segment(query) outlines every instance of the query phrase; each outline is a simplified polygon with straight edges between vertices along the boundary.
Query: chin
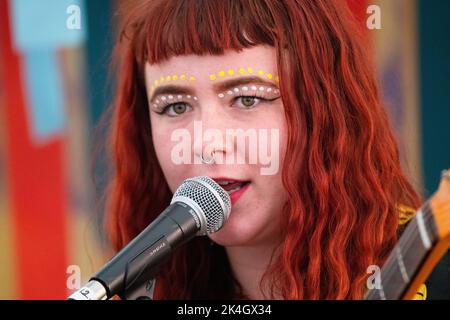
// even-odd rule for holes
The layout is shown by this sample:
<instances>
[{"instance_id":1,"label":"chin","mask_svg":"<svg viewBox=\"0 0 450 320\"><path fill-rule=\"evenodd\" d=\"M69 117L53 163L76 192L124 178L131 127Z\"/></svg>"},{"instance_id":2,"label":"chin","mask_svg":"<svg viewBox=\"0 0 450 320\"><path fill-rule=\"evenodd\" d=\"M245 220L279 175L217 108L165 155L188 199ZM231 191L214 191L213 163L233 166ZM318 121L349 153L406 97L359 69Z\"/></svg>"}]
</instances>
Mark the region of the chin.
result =
<instances>
[{"instance_id":1,"label":"chin","mask_svg":"<svg viewBox=\"0 0 450 320\"><path fill-rule=\"evenodd\" d=\"M226 223L220 230L212 234L208 235L211 240L220 245L225 246L233 246L248 245L251 241L253 237L248 230L242 230L242 226L241 228L231 225L233 224Z\"/></svg>"},{"instance_id":2,"label":"chin","mask_svg":"<svg viewBox=\"0 0 450 320\"><path fill-rule=\"evenodd\" d=\"M231 237L220 237L216 239L217 238L214 239L210 237L212 241L218 245L225 247L231 247L244 246L248 246L249 244L249 242L244 239L238 239Z\"/></svg>"},{"instance_id":3,"label":"chin","mask_svg":"<svg viewBox=\"0 0 450 320\"><path fill-rule=\"evenodd\" d=\"M225 224L223 228L218 231L214 233L209 235L209 238L216 243L222 246L228 247L235 246L257 246L262 244L267 241L268 235L268 230L263 230L260 228L254 228L258 226L257 225L249 223L246 224L251 228L243 228L241 224L237 221L229 221L230 223Z\"/></svg>"}]
</instances>

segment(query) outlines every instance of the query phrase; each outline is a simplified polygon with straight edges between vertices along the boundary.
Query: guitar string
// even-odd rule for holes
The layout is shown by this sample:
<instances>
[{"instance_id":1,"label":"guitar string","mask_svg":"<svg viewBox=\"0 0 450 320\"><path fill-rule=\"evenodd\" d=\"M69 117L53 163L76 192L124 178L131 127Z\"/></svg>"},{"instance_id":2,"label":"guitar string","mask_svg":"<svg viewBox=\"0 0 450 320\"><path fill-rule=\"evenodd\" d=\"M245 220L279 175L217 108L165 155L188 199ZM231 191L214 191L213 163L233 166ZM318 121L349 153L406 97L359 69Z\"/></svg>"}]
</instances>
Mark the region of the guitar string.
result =
<instances>
[{"instance_id":1,"label":"guitar string","mask_svg":"<svg viewBox=\"0 0 450 320\"><path fill-rule=\"evenodd\" d=\"M396 245L394 246L394 250L399 246L406 252L409 250L412 244L417 237L418 229L412 225L407 225L411 228L406 227L404 234L400 238ZM398 265L398 262L394 259L391 260L390 258L394 251L393 250L388 258L388 265L383 269L382 267L382 275L384 278L388 278L397 270L393 269ZM418 211L421 210L424 216L425 223L429 223L430 219L434 218L431 208L427 205L427 201ZM372 292L375 293L372 289L367 295L368 298ZM415 219L418 216L414 216ZM433 233L433 238L435 235Z\"/></svg>"},{"instance_id":2,"label":"guitar string","mask_svg":"<svg viewBox=\"0 0 450 320\"><path fill-rule=\"evenodd\" d=\"M406 229L404 236L401 236L399 240L395 246L394 249L400 246L404 252L408 252L417 236L419 232L416 226L411 225L411 227ZM382 270L382 274L387 276L391 276L393 270L398 264L395 259L390 260L388 257L388 264L384 270ZM433 217L432 213L430 209L424 209L428 207L422 207L422 211L424 214L424 223L428 223Z\"/></svg>"},{"instance_id":3,"label":"guitar string","mask_svg":"<svg viewBox=\"0 0 450 320\"><path fill-rule=\"evenodd\" d=\"M395 246L394 249L399 245L406 250L403 251L407 252L410 248L413 242L413 240L417 238L417 229L411 225L410 229L407 227L400 239ZM383 279L390 278L393 273L394 269L397 265L396 260L390 259L393 252L393 250L388 258L388 262L383 271L382 267L381 282ZM434 217L431 213L431 209L425 206L421 208L424 215L425 222L429 222L429 220ZM378 292L374 290L370 290L365 296L366 300Z\"/></svg>"}]
</instances>

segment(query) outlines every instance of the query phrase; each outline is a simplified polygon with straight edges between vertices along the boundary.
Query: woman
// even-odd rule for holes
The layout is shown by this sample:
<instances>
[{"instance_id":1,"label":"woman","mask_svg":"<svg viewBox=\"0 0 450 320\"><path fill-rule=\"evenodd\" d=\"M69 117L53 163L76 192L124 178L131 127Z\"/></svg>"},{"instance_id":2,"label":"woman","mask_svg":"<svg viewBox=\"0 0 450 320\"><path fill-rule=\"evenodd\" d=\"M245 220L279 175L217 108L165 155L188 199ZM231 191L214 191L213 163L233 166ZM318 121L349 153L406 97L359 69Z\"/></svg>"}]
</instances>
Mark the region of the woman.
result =
<instances>
[{"instance_id":1,"label":"woman","mask_svg":"<svg viewBox=\"0 0 450 320\"><path fill-rule=\"evenodd\" d=\"M398 239L399 207L419 208L420 199L401 171L397 146L381 103L373 71L359 39L355 35L356 27L343 1L319 0L309 1L239 0L153 0L144 2L130 15L119 44L123 58L115 106L111 142L115 171L110 190L108 225L115 251L122 248L167 207L174 191L187 177L207 175L224 185L229 180L237 181L229 192L233 201L231 216L220 230L205 237L198 237L183 247L176 250L156 281L155 299L273 298L278 299L361 299L366 289L367 269L370 265L382 265ZM244 147L232 139L206 139L198 135L199 125L203 131L219 132L226 138L231 130L256 133L258 149L253 142ZM263 161L249 161L251 151L269 150L271 165ZM273 133L267 140L262 132Z\"/></svg>"}]
</instances>

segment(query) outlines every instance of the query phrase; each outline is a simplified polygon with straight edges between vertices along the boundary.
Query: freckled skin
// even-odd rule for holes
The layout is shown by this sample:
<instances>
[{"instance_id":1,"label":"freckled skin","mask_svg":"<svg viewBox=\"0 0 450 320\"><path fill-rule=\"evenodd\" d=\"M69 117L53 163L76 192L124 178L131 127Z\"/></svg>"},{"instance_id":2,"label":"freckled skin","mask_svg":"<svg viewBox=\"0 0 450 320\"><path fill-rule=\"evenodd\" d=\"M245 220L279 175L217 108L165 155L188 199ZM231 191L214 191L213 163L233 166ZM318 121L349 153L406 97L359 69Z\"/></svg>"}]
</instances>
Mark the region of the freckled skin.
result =
<instances>
[{"instance_id":1,"label":"freckled skin","mask_svg":"<svg viewBox=\"0 0 450 320\"><path fill-rule=\"evenodd\" d=\"M196 81L183 81L179 79L165 83L189 87L193 90L198 100L189 100L189 107L174 107L171 113L176 115L172 118L166 114L158 114L151 109L150 116L153 140L157 156L170 189L174 191L188 177L203 175L215 177L222 176L243 180L251 180L251 186L233 206L230 217L221 230L208 236L215 242L226 247L231 246L252 246L271 245L280 240L279 219L287 197L281 181L281 166L284 156L287 130L282 102L277 91L277 99L270 101L259 101L251 110L244 107L251 104L251 99L235 101L223 91L225 97L219 97L219 92L214 89L214 85L222 81L251 75L246 71L251 68L253 76L260 76L273 83L276 89L275 75L279 74L277 70L275 49L265 46L258 46L238 52L231 51L221 56L198 56L194 55L174 57L160 64L146 65L146 82L148 93L155 80L167 75L183 75L195 77ZM276 173L271 175L261 175L262 164L236 164L174 164L171 158L171 150L179 142L171 140L172 131L185 127L194 141L194 121L202 121L203 132L210 128L218 129L225 135L226 129L267 129L270 137L270 129L279 129L279 147L272 151L268 141L269 154L274 151L279 153L279 167ZM241 150L237 145L211 145L211 141L199 141L200 146L217 149L224 156L236 153L245 156L245 150ZM192 147L192 159L201 155L201 149ZM260 85L250 83L247 87L255 86L259 89ZM211 74L216 74L215 80L211 80ZM259 70L265 73L261 76ZM237 96L243 96L241 91ZM270 95L274 96L273 89ZM232 76L230 70L234 70ZM224 71L224 75L219 71Z\"/></svg>"}]
</instances>

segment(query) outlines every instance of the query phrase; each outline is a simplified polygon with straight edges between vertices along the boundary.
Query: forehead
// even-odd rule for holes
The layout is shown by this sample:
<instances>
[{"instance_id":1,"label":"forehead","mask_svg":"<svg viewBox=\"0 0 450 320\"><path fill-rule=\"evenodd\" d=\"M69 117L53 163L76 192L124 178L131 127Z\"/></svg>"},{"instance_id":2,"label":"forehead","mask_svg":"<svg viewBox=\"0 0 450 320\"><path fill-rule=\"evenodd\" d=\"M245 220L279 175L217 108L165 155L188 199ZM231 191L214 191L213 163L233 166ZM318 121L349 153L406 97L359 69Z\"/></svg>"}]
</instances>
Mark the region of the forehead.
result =
<instances>
[{"instance_id":1,"label":"forehead","mask_svg":"<svg viewBox=\"0 0 450 320\"><path fill-rule=\"evenodd\" d=\"M228 51L222 55L202 55L204 56L195 55L175 56L168 60L160 63L151 65L147 63L145 69L147 81L151 83L161 77L169 77L175 75L179 78L181 74L188 78L193 76L196 81L201 82L209 80L213 77L225 74L225 76L238 76L241 69L241 74L253 69L256 75L260 71L266 73L277 75L276 60L276 52L274 48L269 46L257 46L252 48L243 50L239 52L233 51Z\"/></svg>"}]
</instances>

